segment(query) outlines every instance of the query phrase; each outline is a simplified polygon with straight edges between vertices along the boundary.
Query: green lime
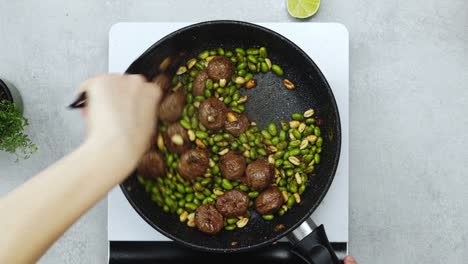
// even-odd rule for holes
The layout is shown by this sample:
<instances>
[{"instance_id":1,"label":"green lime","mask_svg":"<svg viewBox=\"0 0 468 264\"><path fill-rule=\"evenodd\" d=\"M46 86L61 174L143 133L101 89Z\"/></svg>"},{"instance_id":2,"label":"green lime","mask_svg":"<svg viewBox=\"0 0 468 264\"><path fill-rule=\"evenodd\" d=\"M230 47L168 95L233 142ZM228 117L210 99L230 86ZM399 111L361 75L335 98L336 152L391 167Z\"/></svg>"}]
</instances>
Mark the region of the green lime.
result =
<instances>
[{"instance_id":1,"label":"green lime","mask_svg":"<svg viewBox=\"0 0 468 264\"><path fill-rule=\"evenodd\" d=\"M307 18L312 16L318 11L320 4L320 0L287 0L287 8L290 15L296 18Z\"/></svg>"}]
</instances>

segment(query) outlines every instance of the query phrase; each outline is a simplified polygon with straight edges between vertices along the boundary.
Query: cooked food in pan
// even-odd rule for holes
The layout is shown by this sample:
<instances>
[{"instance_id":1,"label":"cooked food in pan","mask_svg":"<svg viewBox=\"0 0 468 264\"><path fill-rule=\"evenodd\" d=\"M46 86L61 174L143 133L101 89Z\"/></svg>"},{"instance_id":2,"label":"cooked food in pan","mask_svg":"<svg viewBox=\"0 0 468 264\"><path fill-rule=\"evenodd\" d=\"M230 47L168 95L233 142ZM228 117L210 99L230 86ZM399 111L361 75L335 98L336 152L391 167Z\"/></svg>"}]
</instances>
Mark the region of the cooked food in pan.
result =
<instances>
[{"instance_id":1,"label":"cooked food in pan","mask_svg":"<svg viewBox=\"0 0 468 264\"><path fill-rule=\"evenodd\" d=\"M247 226L252 214L261 214L265 222L284 215L296 205L301 203L301 196L307 187L308 179L314 175L315 166L319 164L323 141L318 120L316 120L312 109L304 109L304 113L294 113L289 121L282 121L278 124L271 123L264 129L259 128L253 120L249 120L244 104L248 101L248 97L242 94L242 89L259 89L255 76L272 72L280 77L286 73L279 65L273 64L269 58L265 47L245 49L237 48L231 52L222 48L204 51L179 67L160 106L160 123L158 133L151 149L142 159L138 168L139 181L151 196L153 201L167 213L178 213L180 221L207 234L215 234L224 229L228 231ZM278 82L282 82L286 89L294 91L295 87L294 83L286 79L278 78Z\"/></svg>"}]
</instances>

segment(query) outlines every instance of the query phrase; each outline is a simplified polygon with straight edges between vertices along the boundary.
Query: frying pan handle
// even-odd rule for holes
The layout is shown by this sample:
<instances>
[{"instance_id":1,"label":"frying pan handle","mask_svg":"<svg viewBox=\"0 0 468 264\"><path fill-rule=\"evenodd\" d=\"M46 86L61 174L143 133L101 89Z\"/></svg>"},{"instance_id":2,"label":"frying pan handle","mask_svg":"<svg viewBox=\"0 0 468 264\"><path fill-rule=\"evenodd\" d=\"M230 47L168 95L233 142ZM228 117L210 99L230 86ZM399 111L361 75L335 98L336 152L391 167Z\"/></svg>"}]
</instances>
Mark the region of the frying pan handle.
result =
<instances>
[{"instance_id":1,"label":"frying pan handle","mask_svg":"<svg viewBox=\"0 0 468 264\"><path fill-rule=\"evenodd\" d=\"M309 218L295 230L289 234L288 234L287 238L292 242L294 246L293 250L298 253L312 264L342 264L343 262L339 260L327 237L323 224L317 227L315 223Z\"/></svg>"}]
</instances>

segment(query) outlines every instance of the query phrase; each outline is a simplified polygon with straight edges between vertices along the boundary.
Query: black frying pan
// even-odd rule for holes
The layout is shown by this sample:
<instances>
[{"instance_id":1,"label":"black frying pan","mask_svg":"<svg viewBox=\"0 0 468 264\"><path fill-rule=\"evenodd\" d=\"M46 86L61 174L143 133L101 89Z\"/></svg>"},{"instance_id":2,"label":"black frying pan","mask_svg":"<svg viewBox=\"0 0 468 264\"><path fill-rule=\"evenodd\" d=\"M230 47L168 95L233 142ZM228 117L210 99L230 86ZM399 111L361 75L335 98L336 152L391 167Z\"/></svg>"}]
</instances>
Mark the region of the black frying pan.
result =
<instances>
[{"instance_id":1,"label":"black frying pan","mask_svg":"<svg viewBox=\"0 0 468 264\"><path fill-rule=\"evenodd\" d=\"M303 112L312 107L322 121L322 127L324 142L322 149L321 163L317 167L315 174L310 177L308 188L302 196L302 203L294 207L283 216L270 221L264 221L258 214L253 213L250 222L245 228L232 231L223 231L214 236L207 235L194 228L190 228L180 222L176 214L166 213L153 202L138 181L135 173L120 185L129 202L141 216L145 220L158 231L170 238L192 248L214 252L239 252L267 246L288 234L295 244L298 252L314 263L339 263L327 240L322 226L308 230L311 223L304 223L318 206L326 194L333 180L337 168L340 151L341 135L339 114L332 90L321 72L312 59L293 43L279 34L263 27L249 23L234 21L210 21L189 26L176 31L157 42L132 63L126 72L130 74L143 74L150 80L162 72L171 72L184 60L195 56L203 50L221 47L232 50L236 47L267 46L271 61L282 66L285 72L284 77L296 84L296 90L290 91L284 88L281 78L271 73L257 75L258 87L247 91L243 89L241 92L250 96L246 106L249 119L256 121L261 128L265 128L269 122L278 122L283 119L288 120L293 112ZM281 231L274 231L277 224L284 224L285 228ZM235 246L231 242L238 242Z\"/></svg>"}]
</instances>

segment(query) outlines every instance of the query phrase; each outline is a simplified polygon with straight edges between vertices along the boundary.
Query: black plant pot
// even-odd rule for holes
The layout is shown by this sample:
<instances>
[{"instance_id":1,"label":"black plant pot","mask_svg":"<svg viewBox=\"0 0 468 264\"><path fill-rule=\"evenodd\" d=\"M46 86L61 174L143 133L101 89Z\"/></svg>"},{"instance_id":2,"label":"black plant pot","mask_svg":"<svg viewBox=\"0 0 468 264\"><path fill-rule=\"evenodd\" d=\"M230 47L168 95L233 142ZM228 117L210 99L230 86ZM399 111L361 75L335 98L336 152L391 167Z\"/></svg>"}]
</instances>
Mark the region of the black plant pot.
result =
<instances>
[{"instance_id":1,"label":"black plant pot","mask_svg":"<svg viewBox=\"0 0 468 264\"><path fill-rule=\"evenodd\" d=\"M0 79L0 99L9 100L7 101L13 102L17 106L21 113L23 113L23 102L21 96L19 92L14 85L7 81L3 79Z\"/></svg>"}]
</instances>

